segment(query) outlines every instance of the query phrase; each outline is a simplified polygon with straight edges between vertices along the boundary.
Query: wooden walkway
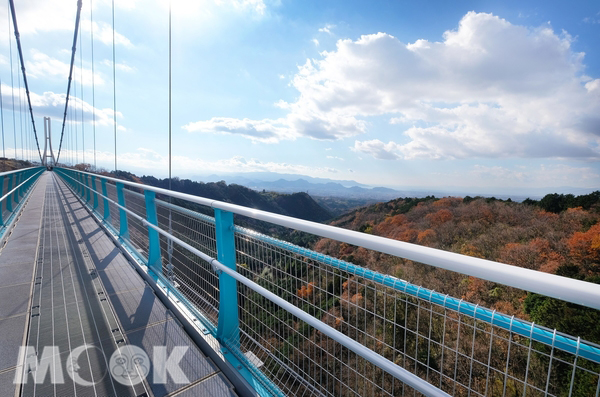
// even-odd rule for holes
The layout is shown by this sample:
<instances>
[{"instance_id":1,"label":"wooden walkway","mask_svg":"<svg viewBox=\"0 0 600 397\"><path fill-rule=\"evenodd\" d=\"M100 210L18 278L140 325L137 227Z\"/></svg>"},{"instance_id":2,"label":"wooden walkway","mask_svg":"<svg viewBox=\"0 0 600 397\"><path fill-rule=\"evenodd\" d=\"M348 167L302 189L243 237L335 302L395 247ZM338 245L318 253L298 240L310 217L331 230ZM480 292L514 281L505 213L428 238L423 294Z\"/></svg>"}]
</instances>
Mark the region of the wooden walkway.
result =
<instances>
[{"instance_id":1,"label":"wooden walkway","mask_svg":"<svg viewBox=\"0 0 600 397\"><path fill-rule=\"evenodd\" d=\"M218 368L193 342L170 312L159 300L115 245L66 186L53 173L47 172L41 176L20 217L0 252L0 396L236 396L234 388ZM178 345L187 348L178 365L188 381L182 382L167 372L154 369L158 349L169 357ZM111 358L116 350L127 345L143 349L150 361L146 364L143 356L137 357L139 366L123 364L118 368L128 368L128 377L119 377ZM44 368L31 363L39 362L45 353L60 368L54 367L43 376ZM167 373L166 382L154 378L155 373ZM21 346L29 346L28 354L19 354ZM149 372L143 381L137 383L144 369ZM21 384L13 383L25 371ZM51 382L52 377L60 380L61 372L64 382ZM68 362L69 355L79 358L73 362Z\"/></svg>"}]
</instances>

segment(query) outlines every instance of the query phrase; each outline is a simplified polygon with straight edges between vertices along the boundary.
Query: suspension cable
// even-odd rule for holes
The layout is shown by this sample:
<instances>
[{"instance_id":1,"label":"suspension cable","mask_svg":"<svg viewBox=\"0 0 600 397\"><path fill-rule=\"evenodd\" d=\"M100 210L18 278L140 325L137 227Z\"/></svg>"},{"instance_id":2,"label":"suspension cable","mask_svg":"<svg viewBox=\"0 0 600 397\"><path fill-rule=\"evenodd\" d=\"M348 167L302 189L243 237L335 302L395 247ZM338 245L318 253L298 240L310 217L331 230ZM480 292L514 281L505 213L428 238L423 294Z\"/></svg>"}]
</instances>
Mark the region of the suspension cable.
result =
<instances>
[{"instance_id":1,"label":"suspension cable","mask_svg":"<svg viewBox=\"0 0 600 397\"><path fill-rule=\"evenodd\" d=\"M172 190L172 20L171 1L169 1L169 19L168 23L169 29L168 56L168 74L169 72L168 81L168 123L169 143L168 147L169 151L168 155L169 171L169 190Z\"/></svg>"},{"instance_id":2,"label":"suspension cable","mask_svg":"<svg viewBox=\"0 0 600 397\"><path fill-rule=\"evenodd\" d=\"M91 43L91 56L92 84L92 100L93 122L93 137L94 159L94 171L97 167L96 160L96 125L95 102L95 89L94 66L94 42L93 19L93 0L90 0L90 21Z\"/></svg>"},{"instance_id":3,"label":"suspension cable","mask_svg":"<svg viewBox=\"0 0 600 397\"><path fill-rule=\"evenodd\" d=\"M112 41L113 71L113 107L114 141L114 151L115 173L117 170L117 125L116 102L116 63L115 40L115 9L114 0L112 0Z\"/></svg>"},{"instance_id":4,"label":"suspension cable","mask_svg":"<svg viewBox=\"0 0 600 397\"><path fill-rule=\"evenodd\" d=\"M12 21L10 15L8 15L8 23L9 27L8 31L9 49L9 59L11 67L11 96L13 129L14 151L14 158L16 159L16 150L17 145L16 140L16 128L15 111L15 107L14 100L15 102L14 89L14 79L13 66L14 66L12 54L12 41L10 32ZM9 5L10 8L10 2Z\"/></svg>"},{"instance_id":5,"label":"suspension cable","mask_svg":"<svg viewBox=\"0 0 600 397\"><path fill-rule=\"evenodd\" d=\"M77 40L80 21L80 17L82 5L82 0L77 0L77 10L73 41L70 68L66 98L65 107L63 119L60 142L59 147L58 154L56 158L56 162L58 163L60 157L65 127L68 105L73 71ZM11 2L14 0L10 0Z\"/></svg>"},{"instance_id":6,"label":"suspension cable","mask_svg":"<svg viewBox=\"0 0 600 397\"><path fill-rule=\"evenodd\" d=\"M79 162L79 157L78 134L77 117L76 100L75 102L76 97L75 96L73 102L72 100L71 109L71 121L72 121L75 133L74 132L75 138L75 146L76 164L80 163ZM77 91L77 81L76 78L73 82L73 89L75 95Z\"/></svg>"},{"instance_id":7,"label":"suspension cable","mask_svg":"<svg viewBox=\"0 0 600 397\"><path fill-rule=\"evenodd\" d=\"M23 116L23 104L21 88L21 79L19 75L18 82L18 88L19 116L20 133L21 141L21 158L23 161Z\"/></svg>"},{"instance_id":8,"label":"suspension cable","mask_svg":"<svg viewBox=\"0 0 600 397\"><path fill-rule=\"evenodd\" d=\"M84 99L83 78L84 80L83 73L83 53L82 38L82 34L80 31L79 36L79 42L80 52L79 50L80 58L80 91L81 95L80 99L81 111L81 120L82 126L81 124L82 136L82 153L83 159L82 161L85 165L85 139L84 116L84 111L83 107Z\"/></svg>"},{"instance_id":9,"label":"suspension cable","mask_svg":"<svg viewBox=\"0 0 600 397\"><path fill-rule=\"evenodd\" d=\"M168 188L172 191L172 18L171 1L169 0L168 25L169 32L168 37L168 125L168 151L169 183ZM173 241L168 240L167 252L168 256L168 265L167 269L169 278L172 282L174 280L174 276L172 260L173 252ZM168 222L169 233L172 233L172 212L169 206L169 217ZM171 196L169 196L169 203L173 202Z\"/></svg>"},{"instance_id":10,"label":"suspension cable","mask_svg":"<svg viewBox=\"0 0 600 397\"><path fill-rule=\"evenodd\" d=\"M2 157L6 159L5 148L5 140L4 119L3 109L2 90L2 82L0 78L0 116L1 122L2 142Z\"/></svg>"},{"instance_id":11,"label":"suspension cable","mask_svg":"<svg viewBox=\"0 0 600 397\"><path fill-rule=\"evenodd\" d=\"M16 17L16 13L13 0L9 0L11 10L14 29L15 36L18 50L22 73L27 96L29 109L37 147L39 158L43 162L38 140L34 117L31 102L29 89L26 75L26 71L24 63L19 31Z\"/></svg>"}]
</instances>

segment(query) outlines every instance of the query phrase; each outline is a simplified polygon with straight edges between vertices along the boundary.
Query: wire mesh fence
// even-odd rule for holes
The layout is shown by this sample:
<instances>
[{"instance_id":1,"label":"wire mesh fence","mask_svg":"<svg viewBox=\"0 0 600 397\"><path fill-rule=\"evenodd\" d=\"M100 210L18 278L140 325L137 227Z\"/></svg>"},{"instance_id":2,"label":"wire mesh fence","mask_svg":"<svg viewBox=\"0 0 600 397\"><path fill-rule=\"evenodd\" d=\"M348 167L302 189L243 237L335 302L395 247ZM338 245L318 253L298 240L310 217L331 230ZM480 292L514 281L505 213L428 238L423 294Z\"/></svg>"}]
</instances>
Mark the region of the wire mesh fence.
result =
<instances>
[{"instance_id":1,"label":"wire mesh fence","mask_svg":"<svg viewBox=\"0 0 600 397\"><path fill-rule=\"evenodd\" d=\"M416 286L390 276L370 272L346 262L280 241L244 228L235 227L235 238L237 272L319 320L451 395L464 396L598 396L600 392L600 346L485 308L488 317L478 315L479 306L468 303L471 312L461 310L461 300ZM238 284L241 353L287 395L374 396L421 395L378 367L244 285ZM219 277L208 262L161 236L163 272L168 280L216 326L219 316ZM217 257L215 218L157 199L158 227L213 258ZM128 214L131 244L147 257L149 230L137 219ZM146 217L144 195L126 190L126 207L137 215ZM111 208L111 226L119 230L119 209L112 203ZM108 197L117 202L115 185L107 184Z\"/></svg>"},{"instance_id":2,"label":"wire mesh fence","mask_svg":"<svg viewBox=\"0 0 600 397\"><path fill-rule=\"evenodd\" d=\"M180 292L200 309L213 325L217 326L219 306L219 282L218 277L210 265L192 253L176 244L172 244L162 236L161 245L163 256L163 272L166 276ZM208 217L193 213L186 209L172 205L157 199L157 206L158 226L165 231L169 231L173 236L202 251L213 257L217 257L216 246L215 227Z\"/></svg>"},{"instance_id":3,"label":"wire mesh fence","mask_svg":"<svg viewBox=\"0 0 600 397\"><path fill-rule=\"evenodd\" d=\"M399 290L335 268L328 264L331 258L323 256L321 262L266 242L264 236L239 228L236 237L238 271L255 282L374 351L452 395L463 396L564 396L594 396L600 389L600 363L580 357L579 352L570 353L557 349L554 343L547 344L536 342L532 338L403 292ZM239 290L242 349L250 351L263 363L263 371L289 395L369 395L386 396L419 394L360 357L242 285ZM574 338L548 329L550 335ZM587 347L598 348L593 344L585 342Z\"/></svg>"}]
</instances>

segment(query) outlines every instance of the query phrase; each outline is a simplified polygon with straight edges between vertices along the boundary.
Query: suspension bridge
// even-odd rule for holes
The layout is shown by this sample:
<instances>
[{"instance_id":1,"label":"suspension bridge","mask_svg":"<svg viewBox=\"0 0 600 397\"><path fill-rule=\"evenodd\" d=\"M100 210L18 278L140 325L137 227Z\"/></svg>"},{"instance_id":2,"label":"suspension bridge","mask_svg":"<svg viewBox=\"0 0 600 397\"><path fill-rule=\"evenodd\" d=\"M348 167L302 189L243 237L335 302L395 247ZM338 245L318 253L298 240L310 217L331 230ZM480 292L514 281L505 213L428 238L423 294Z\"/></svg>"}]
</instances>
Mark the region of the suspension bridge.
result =
<instances>
[{"instance_id":1,"label":"suspension bridge","mask_svg":"<svg viewBox=\"0 0 600 397\"><path fill-rule=\"evenodd\" d=\"M37 148L39 158L29 168L0 172L0 396L204 396L387 396L410 395L443 396L600 396L600 346L580 338L429 289L240 226L233 220L245 217L335 240L398 258L406 259L600 310L600 288L594 284L253 209L73 169L67 161L60 162L69 111L69 98L82 4L79 0L61 138L56 156L52 148L50 120L44 117L43 152L39 143L19 38L16 9L10 0L10 14L30 119L21 146Z\"/></svg>"}]
</instances>

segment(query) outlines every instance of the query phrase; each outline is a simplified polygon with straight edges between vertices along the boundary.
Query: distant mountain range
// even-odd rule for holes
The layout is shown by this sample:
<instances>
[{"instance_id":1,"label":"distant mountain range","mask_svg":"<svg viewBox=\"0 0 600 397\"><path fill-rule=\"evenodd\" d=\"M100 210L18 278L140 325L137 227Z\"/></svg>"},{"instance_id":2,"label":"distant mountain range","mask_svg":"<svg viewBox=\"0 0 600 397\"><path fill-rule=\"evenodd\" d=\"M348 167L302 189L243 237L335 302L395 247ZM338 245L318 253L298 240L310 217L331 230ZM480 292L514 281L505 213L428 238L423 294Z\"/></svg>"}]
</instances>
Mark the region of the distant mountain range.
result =
<instances>
[{"instance_id":1,"label":"distant mountain range","mask_svg":"<svg viewBox=\"0 0 600 397\"><path fill-rule=\"evenodd\" d=\"M214 174L208 175L196 175L191 177L191 179L206 182L217 182L223 180L230 184L233 183L245 186L252 184L259 184L263 182L274 182L280 180L294 181L295 180L301 179L312 184L319 184L336 183L346 187L351 187L355 186L362 187L371 187L352 180L335 180L327 178L310 177L310 176L298 174L287 174L271 172L248 172L236 174L235 173L227 174L222 174L218 175Z\"/></svg>"},{"instance_id":2,"label":"distant mountain range","mask_svg":"<svg viewBox=\"0 0 600 397\"><path fill-rule=\"evenodd\" d=\"M295 174L284 174L265 172L257 172L253 173L197 176L193 178L205 182L215 182L223 180L229 184L238 184L259 191L272 191L282 193L290 193L303 192L315 197L336 197L352 199L373 200L383 201L401 197L422 197L441 192L423 190L405 191L382 187L371 187L352 180L335 180L324 178L317 178Z\"/></svg>"},{"instance_id":3,"label":"distant mountain range","mask_svg":"<svg viewBox=\"0 0 600 397\"><path fill-rule=\"evenodd\" d=\"M550 188L490 188L486 187L476 188L438 187L434 189L419 187L408 187L400 189L396 189L385 187L374 187L351 180L336 180L325 178L318 178L297 174L283 174L271 172L253 172L248 173L195 176L191 179L207 182L215 182L223 180L230 184L238 184L259 191L263 190L284 193L304 192L314 197L335 197L358 200L364 200L364 204L374 201L388 201L399 197L454 196L464 197L469 196L495 197L502 199L510 198L514 201L522 201L527 198L538 199L549 193L569 193L577 195L590 193L596 189L590 188L558 187Z\"/></svg>"},{"instance_id":4,"label":"distant mountain range","mask_svg":"<svg viewBox=\"0 0 600 397\"><path fill-rule=\"evenodd\" d=\"M193 181L186 179L173 178L172 189L181 192L193 195L236 204L248 207L308 220L319 222L327 220L333 217L332 213L320 205L310 196L303 192L289 194L273 192L258 192L238 184L227 184L219 181L206 183ZM144 184L168 189L169 183L168 179L159 179L152 176L137 177L131 173L120 172L117 176L124 179L133 180L137 179Z\"/></svg>"}]
</instances>

